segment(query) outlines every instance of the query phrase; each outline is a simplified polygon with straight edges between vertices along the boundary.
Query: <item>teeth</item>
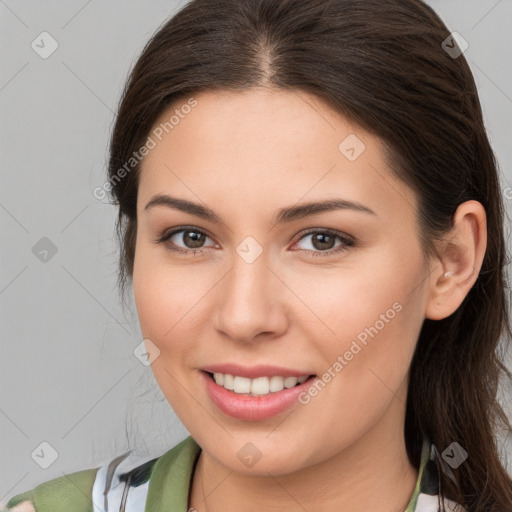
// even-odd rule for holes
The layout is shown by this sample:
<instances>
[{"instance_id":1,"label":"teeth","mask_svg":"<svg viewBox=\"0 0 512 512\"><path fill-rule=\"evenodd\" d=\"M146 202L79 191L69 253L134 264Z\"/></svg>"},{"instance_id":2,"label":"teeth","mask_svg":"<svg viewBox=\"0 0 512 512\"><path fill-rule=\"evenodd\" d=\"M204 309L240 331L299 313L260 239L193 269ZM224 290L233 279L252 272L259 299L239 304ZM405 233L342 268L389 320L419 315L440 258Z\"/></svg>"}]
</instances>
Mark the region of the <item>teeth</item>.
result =
<instances>
[{"instance_id":1,"label":"teeth","mask_svg":"<svg viewBox=\"0 0 512 512\"><path fill-rule=\"evenodd\" d=\"M246 394L252 396L258 396L281 391L286 388L291 388L306 381L309 376L293 377L283 377L279 376L265 377L260 377L253 379L228 374L214 373L213 376L216 383L226 389L239 394Z\"/></svg>"}]
</instances>

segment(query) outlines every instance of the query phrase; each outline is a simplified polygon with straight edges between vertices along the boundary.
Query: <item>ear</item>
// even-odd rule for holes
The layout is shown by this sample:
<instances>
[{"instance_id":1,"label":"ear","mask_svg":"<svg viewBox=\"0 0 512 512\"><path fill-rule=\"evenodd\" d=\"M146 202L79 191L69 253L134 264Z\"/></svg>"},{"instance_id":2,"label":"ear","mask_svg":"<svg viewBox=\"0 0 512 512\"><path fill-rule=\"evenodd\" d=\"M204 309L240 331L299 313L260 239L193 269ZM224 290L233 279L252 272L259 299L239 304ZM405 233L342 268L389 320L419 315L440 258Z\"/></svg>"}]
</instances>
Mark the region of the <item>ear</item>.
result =
<instances>
[{"instance_id":1,"label":"ear","mask_svg":"<svg viewBox=\"0 0 512 512\"><path fill-rule=\"evenodd\" d=\"M439 260L433 269L429 277L430 296L426 306L425 317L434 320L439 320L447 317L456 311L478 278L487 246L487 229L485 208L474 199L460 204L454 215L454 226L448 235L437 245Z\"/></svg>"}]
</instances>

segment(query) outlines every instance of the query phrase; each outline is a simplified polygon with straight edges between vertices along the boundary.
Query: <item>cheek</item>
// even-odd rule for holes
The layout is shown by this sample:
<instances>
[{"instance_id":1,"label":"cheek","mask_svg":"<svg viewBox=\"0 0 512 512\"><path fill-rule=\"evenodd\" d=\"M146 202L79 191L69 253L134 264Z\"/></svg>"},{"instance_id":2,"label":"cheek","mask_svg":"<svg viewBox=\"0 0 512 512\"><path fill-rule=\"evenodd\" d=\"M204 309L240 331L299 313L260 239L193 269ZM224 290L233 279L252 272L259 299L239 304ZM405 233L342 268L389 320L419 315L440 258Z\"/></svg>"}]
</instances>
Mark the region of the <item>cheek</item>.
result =
<instances>
[{"instance_id":1,"label":"cheek","mask_svg":"<svg viewBox=\"0 0 512 512\"><path fill-rule=\"evenodd\" d=\"M133 294L142 333L145 338L149 338L156 343L158 339L162 337L163 333L162 329L165 318L163 313L169 306L172 302L172 288L168 290L167 294L162 293L166 287L158 271L150 257L149 252L138 247L136 252L133 275Z\"/></svg>"},{"instance_id":2,"label":"cheek","mask_svg":"<svg viewBox=\"0 0 512 512\"><path fill-rule=\"evenodd\" d=\"M186 372L191 365L189 360L190 352L194 350L194 343L190 341L197 339L196 310L193 306L201 295L193 291L183 272L176 269L172 271L168 265L159 264L154 256L150 258L140 250L134 265L133 280L134 296L141 332L144 339L148 339L158 348L159 353L152 363L151 368L158 385L175 411L184 414L182 410L185 399L183 388L187 378Z\"/></svg>"},{"instance_id":3,"label":"cheek","mask_svg":"<svg viewBox=\"0 0 512 512\"><path fill-rule=\"evenodd\" d=\"M203 311L209 301L202 299L209 289L217 282L210 274L196 270L192 266L171 264L163 253L152 248L141 248L136 254L134 266L133 279L134 298L142 334L145 338L149 338L160 350L166 359L179 360L179 354L193 349L194 341L200 338L199 334L209 316Z\"/></svg>"},{"instance_id":4,"label":"cheek","mask_svg":"<svg viewBox=\"0 0 512 512\"><path fill-rule=\"evenodd\" d=\"M155 338L155 343L162 339L173 325L175 317L180 314L183 303L182 298L185 284L180 272L171 272L169 265L166 265L161 253L161 248L151 247L145 243L137 243L136 247L133 276L133 291L135 303L143 335L151 339Z\"/></svg>"},{"instance_id":5,"label":"cheek","mask_svg":"<svg viewBox=\"0 0 512 512\"><path fill-rule=\"evenodd\" d=\"M390 271L381 267L377 272L374 266L374 270L356 269L335 269L328 275L317 275L316 286L312 286L312 280L296 275L294 279L294 291L301 300L301 307L304 311L301 317L312 320L307 323L316 329L316 339L320 333L332 341L339 340L341 345L352 339L358 339L363 343L370 335L369 330L374 333L373 325L380 332L389 331L388 325L399 319L404 300L408 300L404 275L398 279L387 277L392 275Z\"/></svg>"},{"instance_id":6,"label":"cheek","mask_svg":"<svg viewBox=\"0 0 512 512\"><path fill-rule=\"evenodd\" d=\"M345 375L342 379L351 390L370 396L375 386L383 386L378 377L392 389L397 389L407 373L424 317L423 291L420 285L422 268L411 259L408 266L398 265L391 259L380 258L379 265L367 266L368 270L353 271L331 280L323 280L324 287L310 288L306 296L311 309L319 312L320 321L313 322L316 327L322 326L320 337L325 336L321 344L327 365L335 373ZM319 339L319 334L311 332L312 339Z\"/></svg>"}]
</instances>

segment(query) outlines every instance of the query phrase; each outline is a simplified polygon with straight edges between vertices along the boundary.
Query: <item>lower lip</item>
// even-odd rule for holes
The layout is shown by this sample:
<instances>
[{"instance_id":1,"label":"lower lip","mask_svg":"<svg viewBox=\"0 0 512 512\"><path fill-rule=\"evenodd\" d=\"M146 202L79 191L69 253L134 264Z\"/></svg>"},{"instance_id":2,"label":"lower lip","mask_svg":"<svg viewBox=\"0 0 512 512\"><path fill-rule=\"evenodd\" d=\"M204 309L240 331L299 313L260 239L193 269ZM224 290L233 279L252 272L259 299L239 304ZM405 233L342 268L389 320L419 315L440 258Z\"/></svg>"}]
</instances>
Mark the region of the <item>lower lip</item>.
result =
<instances>
[{"instance_id":1,"label":"lower lip","mask_svg":"<svg viewBox=\"0 0 512 512\"><path fill-rule=\"evenodd\" d=\"M222 412L232 417L248 421L256 421L268 419L286 410L294 404L298 402L298 396L309 388L316 378L316 376L311 377L301 384L292 388L286 388L281 391L259 396L245 396L226 389L215 382L206 371L200 371L202 380L204 380L207 392L210 398Z\"/></svg>"}]
</instances>

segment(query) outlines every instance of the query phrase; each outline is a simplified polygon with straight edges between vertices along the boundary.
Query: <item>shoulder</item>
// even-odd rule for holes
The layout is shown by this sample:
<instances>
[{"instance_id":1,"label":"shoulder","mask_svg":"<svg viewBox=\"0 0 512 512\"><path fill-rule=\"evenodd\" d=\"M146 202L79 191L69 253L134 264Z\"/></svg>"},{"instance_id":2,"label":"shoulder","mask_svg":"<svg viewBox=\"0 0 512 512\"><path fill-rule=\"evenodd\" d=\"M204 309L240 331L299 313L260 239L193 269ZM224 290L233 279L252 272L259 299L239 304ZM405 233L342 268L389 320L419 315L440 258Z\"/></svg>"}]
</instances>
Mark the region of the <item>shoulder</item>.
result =
<instances>
[{"instance_id":1,"label":"shoulder","mask_svg":"<svg viewBox=\"0 0 512 512\"><path fill-rule=\"evenodd\" d=\"M30 512L34 510L37 512L42 512L51 511L56 512L70 510L77 512L85 512L90 510L91 500L91 493L98 468L94 468L76 472L44 482L30 490L14 496L9 500L6 506L8 511L25 512Z\"/></svg>"},{"instance_id":2,"label":"shoulder","mask_svg":"<svg viewBox=\"0 0 512 512\"><path fill-rule=\"evenodd\" d=\"M195 462L200 451L199 445L190 436L162 455L156 457L134 454L131 450L96 468L70 474L42 483L33 489L12 497L7 504L7 509L1 512L81 512L97 512L127 510L134 512L144 512L146 503L158 504L163 511L170 500L179 500L186 504L188 487ZM150 479L152 483L152 492L150 488Z\"/></svg>"},{"instance_id":3,"label":"shoulder","mask_svg":"<svg viewBox=\"0 0 512 512\"><path fill-rule=\"evenodd\" d=\"M123 491L127 485L137 486L148 481L153 464L158 458L147 460L129 451L98 467L69 474L47 481L30 490L14 496L7 502L7 509L3 512L62 512L92 512L92 510L108 510L109 504L112 510L119 509L120 504L123 500ZM137 490L146 489L143 485Z\"/></svg>"}]
</instances>

